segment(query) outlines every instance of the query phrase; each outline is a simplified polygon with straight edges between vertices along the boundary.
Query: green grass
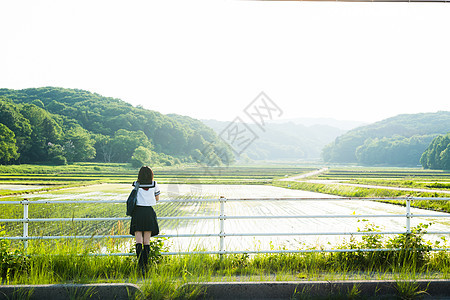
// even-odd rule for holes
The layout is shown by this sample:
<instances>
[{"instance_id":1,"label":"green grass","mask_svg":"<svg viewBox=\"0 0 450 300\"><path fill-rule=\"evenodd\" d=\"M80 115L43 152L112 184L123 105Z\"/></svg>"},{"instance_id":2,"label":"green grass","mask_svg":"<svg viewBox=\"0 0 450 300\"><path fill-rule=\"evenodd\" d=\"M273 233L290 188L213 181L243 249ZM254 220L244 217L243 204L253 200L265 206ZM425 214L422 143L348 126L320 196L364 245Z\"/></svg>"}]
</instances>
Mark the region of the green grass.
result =
<instances>
[{"instance_id":1,"label":"green grass","mask_svg":"<svg viewBox=\"0 0 450 300\"><path fill-rule=\"evenodd\" d=\"M317 178L322 179L346 180L349 179L385 179L389 180L398 179L412 179L410 180L427 179L450 180L450 172L437 170L425 170L418 168L386 168L360 167L352 166L354 167L340 168L331 168L325 173L320 174Z\"/></svg>"},{"instance_id":2,"label":"green grass","mask_svg":"<svg viewBox=\"0 0 450 300\"><path fill-rule=\"evenodd\" d=\"M383 168L347 168L345 169L331 169L315 177L315 179L326 180L336 180L344 183L348 183L383 186L408 188L427 189L441 189L445 190L450 188L450 172L446 171L432 170L425 170L414 168L405 169Z\"/></svg>"},{"instance_id":3,"label":"green grass","mask_svg":"<svg viewBox=\"0 0 450 300\"><path fill-rule=\"evenodd\" d=\"M394 187L410 188L423 189L441 189L446 190L450 189L449 179L437 181L435 178L429 179L418 178L413 180L411 179L351 179L345 182L351 183L369 185L387 186Z\"/></svg>"},{"instance_id":4,"label":"green grass","mask_svg":"<svg viewBox=\"0 0 450 300\"><path fill-rule=\"evenodd\" d=\"M404 197L408 196L415 197L440 197L449 198L448 194L432 192L419 192L409 191L391 190L379 188L369 188L328 184L304 182L288 182L276 181L272 185L285 188L303 190L340 196L345 197ZM411 206L419 208L428 209L450 213L450 201L441 201L437 200L433 201L428 200L415 200L411 202ZM395 204L405 206L406 200L382 200L382 202Z\"/></svg>"},{"instance_id":5,"label":"green grass","mask_svg":"<svg viewBox=\"0 0 450 300\"><path fill-rule=\"evenodd\" d=\"M89 256L96 248L96 242L92 240L86 242L70 240L64 241L37 241L30 243L26 256L21 250L12 248L11 244L5 241L0 241L0 256L2 260L1 276L2 284L37 284L126 282L138 284L142 289L146 298L157 299L167 299L188 298L198 296L202 291L200 286L190 285L190 288L183 288L186 283L198 283L216 281L278 281L319 280L325 281L336 280L376 280L393 279L399 282L398 295L413 295L420 292L414 285L402 284L403 280L450 278L450 254L446 252L429 252L429 246L422 238L425 226L414 227L412 235L400 235L384 240L378 235L364 236L361 241L350 240L336 248L362 249L370 247L400 247L403 251L393 252L384 251L376 252L312 253L290 254L258 254L254 255L240 254L219 256L206 254L171 256L160 256L165 247L157 239L152 239L152 246L154 250L147 277L142 278L136 264L135 256L120 257L114 256ZM357 295L357 289L349 292Z\"/></svg>"}]
</instances>

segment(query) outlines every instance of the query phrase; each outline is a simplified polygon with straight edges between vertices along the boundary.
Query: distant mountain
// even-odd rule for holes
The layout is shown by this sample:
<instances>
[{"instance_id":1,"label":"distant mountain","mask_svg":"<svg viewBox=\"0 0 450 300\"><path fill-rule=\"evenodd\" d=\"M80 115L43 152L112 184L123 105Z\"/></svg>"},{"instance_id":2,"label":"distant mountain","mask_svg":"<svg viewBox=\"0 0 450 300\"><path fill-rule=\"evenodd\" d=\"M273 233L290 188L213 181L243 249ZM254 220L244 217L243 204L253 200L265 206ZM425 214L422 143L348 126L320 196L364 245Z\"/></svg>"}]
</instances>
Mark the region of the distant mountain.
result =
<instances>
[{"instance_id":1,"label":"distant mountain","mask_svg":"<svg viewBox=\"0 0 450 300\"><path fill-rule=\"evenodd\" d=\"M323 151L323 159L328 162L351 163L357 163L369 165L418 165L421 155L427 148L433 138L440 134L445 134L450 131L450 111L441 111L434 113L403 114L351 130L335 139L335 141L326 146Z\"/></svg>"},{"instance_id":2,"label":"distant mountain","mask_svg":"<svg viewBox=\"0 0 450 300\"><path fill-rule=\"evenodd\" d=\"M359 121L349 120L339 120L332 118L294 118L290 119L284 119L273 121L272 122L276 124L285 123L291 123L298 124L306 126L323 125L338 128L345 131L353 129L360 126L366 125L367 123Z\"/></svg>"},{"instance_id":3,"label":"distant mountain","mask_svg":"<svg viewBox=\"0 0 450 300\"><path fill-rule=\"evenodd\" d=\"M287 160L310 159L315 159L320 158L320 154L323 147L345 132L345 130L326 125L318 125L306 126L289 122L287 123L270 123L265 125L264 132L254 124L246 124L259 136L244 152L250 159L257 160ZM210 127L219 135L225 129L229 122L213 120L201 120L204 124Z\"/></svg>"}]
</instances>

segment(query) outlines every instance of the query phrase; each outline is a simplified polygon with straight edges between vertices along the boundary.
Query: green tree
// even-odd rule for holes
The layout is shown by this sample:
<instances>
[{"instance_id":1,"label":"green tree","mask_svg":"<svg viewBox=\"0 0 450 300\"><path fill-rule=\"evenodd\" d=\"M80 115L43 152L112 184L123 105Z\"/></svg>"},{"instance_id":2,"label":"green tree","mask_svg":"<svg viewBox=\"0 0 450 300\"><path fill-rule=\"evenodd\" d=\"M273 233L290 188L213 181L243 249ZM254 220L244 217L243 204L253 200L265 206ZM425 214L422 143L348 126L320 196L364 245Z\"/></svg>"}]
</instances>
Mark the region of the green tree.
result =
<instances>
[{"instance_id":1,"label":"green tree","mask_svg":"<svg viewBox=\"0 0 450 300\"><path fill-rule=\"evenodd\" d=\"M114 156L114 160L118 162L130 162L132 156L136 148L141 146L150 150L152 147L152 145L148 138L143 131L130 131L123 129L119 129L115 134L111 141L112 152Z\"/></svg>"},{"instance_id":2,"label":"green tree","mask_svg":"<svg viewBox=\"0 0 450 300\"><path fill-rule=\"evenodd\" d=\"M18 148L18 152L20 153L28 151L31 147L31 142L30 144L32 130L29 122L19 111L19 107L13 103L8 99L4 98L0 98L0 118L1 122L11 130L15 133L16 144ZM26 162L28 161L27 157L20 156Z\"/></svg>"},{"instance_id":3,"label":"green tree","mask_svg":"<svg viewBox=\"0 0 450 300\"><path fill-rule=\"evenodd\" d=\"M450 143L449 143L444 151L441 152L440 156L440 160L442 165L442 169L445 170L450 170Z\"/></svg>"},{"instance_id":4,"label":"green tree","mask_svg":"<svg viewBox=\"0 0 450 300\"><path fill-rule=\"evenodd\" d=\"M357 162L360 164L369 165L392 165L415 166L419 163L421 155L435 135L426 135L424 136L415 136L407 138L400 136L367 139L364 144L356 149Z\"/></svg>"},{"instance_id":5,"label":"green tree","mask_svg":"<svg viewBox=\"0 0 450 300\"><path fill-rule=\"evenodd\" d=\"M174 155L180 152L180 149L186 149L188 142L188 135L186 131L178 122L174 121L169 121L161 124L160 127L156 129L154 139L158 141L161 151L167 154Z\"/></svg>"},{"instance_id":6,"label":"green tree","mask_svg":"<svg viewBox=\"0 0 450 300\"><path fill-rule=\"evenodd\" d=\"M73 160L86 159L86 155L76 158L79 154L74 140L70 138L72 128L81 127L97 140L95 147L97 154L96 160L129 162L135 150L139 145L159 153L156 157L165 163L170 164L177 163L176 157L188 159L192 156L195 149L203 150L202 146L211 143L217 145L214 151L222 163L232 157L222 154L228 152L221 149L226 146L211 129L198 120L183 116L173 115L166 115L139 107L134 107L130 104L116 98L104 97L98 94L76 89L69 89L49 87L18 90L0 89L0 99L4 98L7 104L0 108L0 120L14 132L20 153L25 152L27 156L20 155L21 160L31 162L46 156L51 159L49 150L46 155L35 155L38 151L28 151L36 145L40 145L39 151L44 150L43 145L50 143L62 146L68 159ZM32 118L29 113L25 119L20 113L21 107L27 105L26 111L41 109L46 111L51 120L55 121L63 130L60 140L51 138L51 134L37 131L34 125L29 124L28 117ZM127 134L120 134L120 130L127 132L141 132L145 133L145 138L135 143L134 133L131 137L126 137ZM49 122L49 128L55 129L56 125ZM31 121L36 125L40 119L39 120ZM31 141L32 131L34 140ZM9 124L5 120L12 120ZM98 138L100 134L105 138Z\"/></svg>"},{"instance_id":7,"label":"green tree","mask_svg":"<svg viewBox=\"0 0 450 300\"><path fill-rule=\"evenodd\" d=\"M20 156L17 152L18 147L17 149L16 142L14 132L9 129L8 127L1 123L0 124L0 163L3 164L7 163L13 160L15 160Z\"/></svg>"},{"instance_id":8,"label":"green tree","mask_svg":"<svg viewBox=\"0 0 450 300\"><path fill-rule=\"evenodd\" d=\"M96 160L98 161L102 161L108 163L112 162L114 158L113 148L112 145L111 140L112 140L110 136L99 134L94 134L95 145L94 146L96 150Z\"/></svg>"},{"instance_id":9,"label":"green tree","mask_svg":"<svg viewBox=\"0 0 450 300\"><path fill-rule=\"evenodd\" d=\"M450 133L444 135L440 135L435 138L428 147L423 153L421 157L420 162L425 169L429 169L450 170Z\"/></svg>"},{"instance_id":10,"label":"green tree","mask_svg":"<svg viewBox=\"0 0 450 300\"><path fill-rule=\"evenodd\" d=\"M59 143L62 137L63 131L60 125L54 120L52 115L43 109L33 104L24 104L20 110L21 114L28 120L32 129L31 137L30 141L31 147L23 152L22 155L26 156L29 161L36 162L40 162L49 160L48 143L56 144Z\"/></svg>"},{"instance_id":11,"label":"green tree","mask_svg":"<svg viewBox=\"0 0 450 300\"><path fill-rule=\"evenodd\" d=\"M335 139L335 141L323 149L322 158L328 162L334 162L353 163L358 161L356 152L359 147L366 148L372 144L372 140L378 139L378 143L384 143L383 138L390 139L395 139L400 136L404 138L411 138L415 136L427 136L447 133L450 126L450 111L441 111L436 113L403 114L368 125L359 127L351 130ZM399 149L406 145L400 141L389 143L391 147ZM414 150L410 155L417 155ZM415 143L416 141L410 140L409 142ZM360 148L360 159L362 154ZM386 143L383 147L388 145Z\"/></svg>"},{"instance_id":12,"label":"green tree","mask_svg":"<svg viewBox=\"0 0 450 300\"><path fill-rule=\"evenodd\" d=\"M36 106L40 108L44 108L44 105L42 101L38 99L36 99L31 102L31 103Z\"/></svg>"},{"instance_id":13,"label":"green tree","mask_svg":"<svg viewBox=\"0 0 450 300\"><path fill-rule=\"evenodd\" d=\"M67 164L67 160L65 156L65 152L64 147L58 144L53 144L49 141L47 150L48 154L48 161L53 164L56 165L65 165Z\"/></svg>"},{"instance_id":14,"label":"green tree","mask_svg":"<svg viewBox=\"0 0 450 300\"><path fill-rule=\"evenodd\" d=\"M65 141L63 146L64 148L65 156L69 162L80 161L87 161L92 159L95 157L96 151L93 145L94 145L95 141L91 138L89 132L81 127L74 127L67 132L64 138Z\"/></svg>"},{"instance_id":15,"label":"green tree","mask_svg":"<svg viewBox=\"0 0 450 300\"><path fill-rule=\"evenodd\" d=\"M132 156L131 161L132 165L137 168L142 166L145 165L150 165L152 162L152 153L149 149L142 146L138 146L135 150Z\"/></svg>"}]
</instances>

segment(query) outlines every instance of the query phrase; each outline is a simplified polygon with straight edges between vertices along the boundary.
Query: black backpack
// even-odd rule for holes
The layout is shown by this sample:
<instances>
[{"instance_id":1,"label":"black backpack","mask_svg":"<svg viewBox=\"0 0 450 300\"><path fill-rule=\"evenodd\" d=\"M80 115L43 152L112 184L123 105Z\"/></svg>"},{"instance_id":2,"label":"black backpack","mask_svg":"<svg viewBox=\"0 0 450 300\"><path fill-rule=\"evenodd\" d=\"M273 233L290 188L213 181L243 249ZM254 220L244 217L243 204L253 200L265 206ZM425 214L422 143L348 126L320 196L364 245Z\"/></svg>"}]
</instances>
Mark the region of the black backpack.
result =
<instances>
[{"instance_id":1,"label":"black backpack","mask_svg":"<svg viewBox=\"0 0 450 300\"><path fill-rule=\"evenodd\" d=\"M132 216L132 214L136 205L137 199L137 192L139 188L139 183L137 180L134 184L135 186L128 197L127 202L127 206L126 215L128 216Z\"/></svg>"}]
</instances>

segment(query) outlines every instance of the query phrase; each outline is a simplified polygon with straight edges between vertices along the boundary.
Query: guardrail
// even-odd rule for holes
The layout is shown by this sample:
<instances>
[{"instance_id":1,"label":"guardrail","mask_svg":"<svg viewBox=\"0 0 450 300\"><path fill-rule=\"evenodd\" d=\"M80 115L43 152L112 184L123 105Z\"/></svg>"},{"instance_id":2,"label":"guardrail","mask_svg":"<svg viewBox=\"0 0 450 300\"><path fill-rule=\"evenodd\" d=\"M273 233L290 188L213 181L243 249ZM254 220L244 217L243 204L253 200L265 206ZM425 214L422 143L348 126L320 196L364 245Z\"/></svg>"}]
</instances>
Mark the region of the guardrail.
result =
<instances>
[{"instance_id":1,"label":"guardrail","mask_svg":"<svg viewBox=\"0 0 450 300\"><path fill-rule=\"evenodd\" d=\"M450 198L417 198L412 197L402 198L389 197L375 198L348 197L318 198L237 198L227 199L222 197L215 199L190 199L160 200L159 203L179 202L220 202L219 216L159 216L157 220L219 220L219 233L207 234L173 234L159 235L160 238L199 237L219 237L219 251L208 251L164 252L163 255L205 254L217 254L284 253L329 252L386 251L399 251L401 248L381 249L341 249L277 250L260 250L226 251L224 245L225 237L252 236L277 236L338 235L380 235L411 234L411 221L413 217L448 218L450 214L411 214L411 201L418 200L441 201L449 201ZM400 200L406 201L406 214L372 214L358 215L354 214L346 215L290 215L238 216L225 216L225 203L233 201L348 201L351 200L367 201ZM224 226L226 220L239 219L286 219L288 218L294 219L317 218L405 218L406 231L368 231L346 232L301 232L243 233L225 233ZM29 205L52 204L63 204L120 203L125 203L127 200L109 200L99 201L95 200L67 201L57 201L41 200L31 201L25 199L21 201L0 201L0 205L17 204L23 205L23 219L0 219L0 222L23 222L23 236L9 237L0 237L0 239L11 240L23 240L25 249L29 240L72 239L124 238L135 238L130 235L98 235L78 236L74 235L64 236L29 236L28 227L29 222L56 222L79 221L111 221L130 220L130 217L90 218L29 218L28 213ZM91 255L105 256L109 255L120 256L135 255L131 253L96 253ZM450 234L450 231L427 231L426 234ZM430 251L449 251L450 248L434 248Z\"/></svg>"}]
</instances>

